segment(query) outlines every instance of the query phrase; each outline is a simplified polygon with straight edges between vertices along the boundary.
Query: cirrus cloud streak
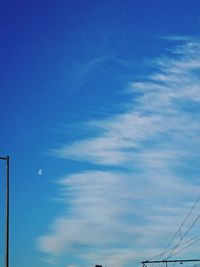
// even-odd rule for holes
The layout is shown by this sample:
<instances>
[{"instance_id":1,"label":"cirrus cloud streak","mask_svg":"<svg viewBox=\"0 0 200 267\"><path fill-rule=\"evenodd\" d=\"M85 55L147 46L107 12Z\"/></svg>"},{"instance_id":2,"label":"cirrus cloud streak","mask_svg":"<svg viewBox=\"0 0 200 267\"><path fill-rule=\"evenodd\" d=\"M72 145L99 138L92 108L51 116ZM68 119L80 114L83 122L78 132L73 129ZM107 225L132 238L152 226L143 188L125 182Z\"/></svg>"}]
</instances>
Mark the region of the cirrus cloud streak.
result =
<instances>
[{"instance_id":1,"label":"cirrus cloud streak","mask_svg":"<svg viewBox=\"0 0 200 267\"><path fill-rule=\"evenodd\" d=\"M142 81L129 83L127 92L130 96L130 101L127 109L122 113L106 117L105 119L90 122L91 127L95 128L97 135L68 144L52 151L54 156L79 162L91 163L96 169L86 169L81 173L68 174L57 182L61 189L60 196L66 207L63 214L54 219L47 233L39 238L38 245L40 250L46 254L56 258L78 251L78 259L88 266L98 263L111 267L125 266L160 252L183 219L199 191L199 175L200 171L198 161L200 154L200 77L200 45L199 41L191 40L177 47L172 51L170 56L155 59L152 63L157 70ZM197 233L194 228L193 234Z\"/></svg>"}]
</instances>

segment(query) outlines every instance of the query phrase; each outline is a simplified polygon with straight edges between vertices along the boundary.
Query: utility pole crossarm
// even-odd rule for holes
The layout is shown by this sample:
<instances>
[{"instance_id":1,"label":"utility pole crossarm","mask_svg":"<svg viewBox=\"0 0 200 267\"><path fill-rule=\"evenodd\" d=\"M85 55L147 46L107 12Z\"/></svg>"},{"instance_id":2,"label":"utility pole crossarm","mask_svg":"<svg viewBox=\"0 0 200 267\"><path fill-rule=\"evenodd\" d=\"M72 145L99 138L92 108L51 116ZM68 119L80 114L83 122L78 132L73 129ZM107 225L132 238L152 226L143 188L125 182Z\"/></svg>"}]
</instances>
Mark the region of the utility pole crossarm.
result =
<instances>
[{"instance_id":1,"label":"utility pole crossarm","mask_svg":"<svg viewBox=\"0 0 200 267\"><path fill-rule=\"evenodd\" d=\"M185 262L200 262L200 259L177 259L173 260L150 260L142 261L141 263L143 267L148 267L148 264L154 264L161 263L165 264L166 267L168 267L168 263L179 263L181 264Z\"/></svg>"},{"instance_id":2,"label":"utility pole crossarm","mask_svg":"<svg viewBox=\"0 0 200 267\"><path fill-rule=\"evenodd\" d=\"M172 263L181 262L179 263L186 262L200 262L200 259L177 259L175 260L158 260L152 261L154 260L149 260L141 262L144 266L145 265L149 263L149 264L154 263Z\"/></svg>"}]
</instances>

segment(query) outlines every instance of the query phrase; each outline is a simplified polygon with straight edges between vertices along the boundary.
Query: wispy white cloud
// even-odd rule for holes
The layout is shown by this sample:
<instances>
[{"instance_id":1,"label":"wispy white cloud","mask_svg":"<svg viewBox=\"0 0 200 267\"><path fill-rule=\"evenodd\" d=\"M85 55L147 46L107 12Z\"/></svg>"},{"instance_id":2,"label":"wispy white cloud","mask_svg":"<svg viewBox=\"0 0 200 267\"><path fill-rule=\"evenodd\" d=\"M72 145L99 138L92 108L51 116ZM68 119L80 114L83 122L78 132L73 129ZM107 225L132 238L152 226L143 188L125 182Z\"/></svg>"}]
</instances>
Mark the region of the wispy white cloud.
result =
<instances>
[{"instance_id":1,"label":"wispy white cloud","mask_svg":"<svg viewBox=\"0 0 200 267\"><path fill-rule=\"evenodd\" d=\"M128 91L130 98L129 108L122 113L104 119L100 121L91 121L90 126L94 128L98 134L87 139L79 140L52 151L55 156L93 164L96 170L88 169L83 172L71 174L59 180L59 185L61 189L61 196L66 206L66 210L52 222L48 233L40 238L38 243L40 250L54 257L59 257L62 253L69 254L78 249L78 257L89 265L100 263L110 267L115 266L127 266L131 263L160 252L183 219L193 200L198 195L200 187L197 179L200 172L198 161L200 154L200 122L199 118L200 108L200 42L189 40L182 45L175 48L171 56L155 59L153 63L157 70L143 81L130 83Z\"/></svg>"}]
</instances>

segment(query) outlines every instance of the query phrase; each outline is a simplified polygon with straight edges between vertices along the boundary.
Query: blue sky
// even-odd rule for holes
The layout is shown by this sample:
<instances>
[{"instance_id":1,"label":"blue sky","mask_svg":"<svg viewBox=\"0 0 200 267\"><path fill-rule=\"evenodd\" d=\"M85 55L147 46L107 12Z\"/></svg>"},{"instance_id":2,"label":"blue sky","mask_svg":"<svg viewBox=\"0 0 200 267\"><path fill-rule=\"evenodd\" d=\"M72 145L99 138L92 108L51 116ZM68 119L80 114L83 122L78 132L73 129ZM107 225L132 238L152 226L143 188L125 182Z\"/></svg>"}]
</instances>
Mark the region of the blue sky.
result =
<instances>
[{"instance_id":1,"label":"blue sky","mask_svg":"<svg viewBox=\"0 0 200 267\"><path fill-rule=\"evenodd\" d=\"M196 0L154 0L68 1L2 1L0 12L0 88L1 92L0 101L1 130L0 153L11 156L11 263L13 267L35 266L42 267L52 266L65 267L93 266L98 263L108 267L126 267L138 265L140 261L151 257L161 252L177 229L199 193L199 173L200 91L199 87L200 55L200 2ZM197 256L198 244L180 254L184 257ZM198 237L198 227L193 230L187 238ZM192 216L198 215L198 208Z\"/></svg>"}]
</instances>

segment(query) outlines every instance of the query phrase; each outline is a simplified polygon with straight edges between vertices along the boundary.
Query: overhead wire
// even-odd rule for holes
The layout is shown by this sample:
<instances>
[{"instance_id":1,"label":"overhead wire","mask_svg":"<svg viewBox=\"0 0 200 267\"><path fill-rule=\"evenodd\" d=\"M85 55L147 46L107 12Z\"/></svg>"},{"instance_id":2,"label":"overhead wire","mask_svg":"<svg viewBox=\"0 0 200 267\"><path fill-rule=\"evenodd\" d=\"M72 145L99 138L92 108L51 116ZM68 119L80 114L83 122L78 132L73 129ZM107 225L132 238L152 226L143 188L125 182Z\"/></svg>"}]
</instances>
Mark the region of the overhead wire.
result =
<instances>
[{"instance_id":1,"label":"overhead wire","mask_svg":"<svg viewBox=\"0 0 200 267\"><path fill-rule=\"evenodd\" d=\"M198 240L195 240L186 246L177 251L172 254L171 254L170 258L171 257L179 253L187 248L200 241L200 238L196 239ZM165 260L169 259L169 258L168 256Z\"/></svg>"},{"instance_id":2,"label":"overhead wire","mask_svg":"<svg viewBox=\"0 0 200 267\"><path fill-rule=\"evenodd\" d=\"M192 242L198 239L200 239L199 237L197 238L198 237L193 238L195 237L191 238L187 240L184 241L182 240L184 242L180 243L177 247L177 245L173 247L168 249L164 252L163 252L158 255L157 254L157 258L162 256L166 253L171 251L172 249L182 247L182 246L188 244L186 243ZM150 258L148 261L150 261L156 259L156 255L155 257Z\"/></svg>"},{"instance_id":3,"label":"overhead wire","mask_svg":"<svg viewBox=\"0 0 200 267\"><path fill-rule=\"evenodd\" d=\"M165 249L167 249L171 244L179 232L181 232L181 229L186 222L189 217L193 211L200 199L200 194L198 197L191 208L183 221L176 232L171 239L167 245ZM183 240L183 237L182 238Z\"/></svg>"},{"instance_id":4,"label":"overhead wire","mask_svg":"<svg viewBox=\"0 0 200 267\"><path fill-rule=\"evenodd\" d=\"M194 221L190 226L187 231L186 231L182 237L182 239L180 239L178 243L172 250L169 255L166 259L168 259L174 255L173 253L180 243L183 238L185 238L186 234L187 235L194 225L200 218L200 214L199 214Z\"/></svg>"},{"instance_id":5,"label":"overhead wire","mask_svg":"<svg viewBox=\"0 0 200 267\"><path fill-rule=\"evenodd\" d=\"M172 237L163 251L159 254L155 256L148 260L152 260L158 258L159 258L164 255L167 251L171 251L171 252L167 258L171 257L176 248L178 248L180 244L183 239L188 233L196 222L199 220L200 216L200 213L195 220L190 226L186 232L182 235L182 231L181 229L184 225L192 213L193 211L200 199L200 195L199 195L193 205L190 209L188 213L181 224L178 229ZM174 240L178 234L179 232L180 234L180 240L179 240L177 245L169 250L167 250Z\"/></svg>"}]
</instances>

